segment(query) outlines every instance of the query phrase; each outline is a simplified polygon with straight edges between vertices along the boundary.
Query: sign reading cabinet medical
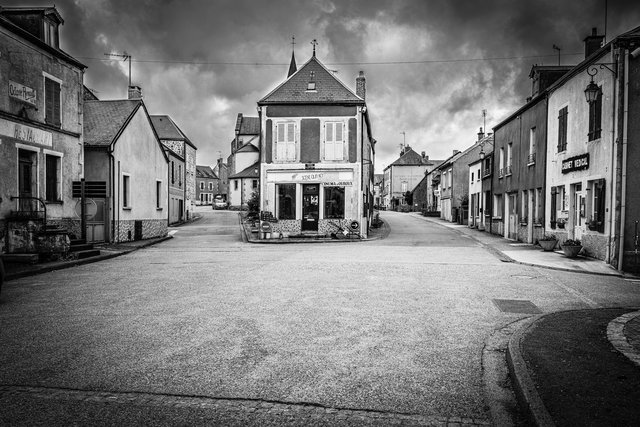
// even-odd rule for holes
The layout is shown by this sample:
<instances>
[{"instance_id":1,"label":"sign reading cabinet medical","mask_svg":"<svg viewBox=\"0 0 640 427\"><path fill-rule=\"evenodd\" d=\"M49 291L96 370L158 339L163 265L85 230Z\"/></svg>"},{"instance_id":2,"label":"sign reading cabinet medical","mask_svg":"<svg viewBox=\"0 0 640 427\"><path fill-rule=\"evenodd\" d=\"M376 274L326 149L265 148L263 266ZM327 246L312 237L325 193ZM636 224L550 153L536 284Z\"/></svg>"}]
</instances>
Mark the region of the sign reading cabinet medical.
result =
<instances>
[{"instance_id":1,"label":"sign reading cabinet medical","mask_svg":"<svg viewBox=\"0 0 640 427\"><path fill-rule=\"evenodd\" d=\"M34 127L28 126L3 119L0 119L0 135L7 136L25 142L35 144L43 145L51 147L52 145L52 133Z\"/></svg>"},{"instance_id":2,"label":"sign reading cabinet medical","mask_svg":"<svg viewBox=\"0 0 640 427\"><path fill-rule=\"evenodd\" d=\"M9 80L9 96L34 106L36 106L37 101L36 96L36 91L31 88L15 82Z\"/></svg>"},{"instance_id":3,"label":"sign reading cabinet medical","mask_svg":"<svg viewBox=\"0 0 640 427\"><path fill-rule=\"evenodd\" d=\"M353 186L353 171L306 171L302 172L294 171L279 171L277 172L267 171L267 182L278 183L290 182L311 183L321 183L327 186Z\"/></svg>"},{"instance_id":4,"label":"sign reading cabinet medical","mask_svg":"<svg viewBox=\"0 0 640 427\"><path fill-rule=\"evenodd\" d=\"M562 173L567 173L578 170L583 170L589 168L589 152L581 155L572 157L564 160L562 163Z\"/></svg>"}]
</instances>

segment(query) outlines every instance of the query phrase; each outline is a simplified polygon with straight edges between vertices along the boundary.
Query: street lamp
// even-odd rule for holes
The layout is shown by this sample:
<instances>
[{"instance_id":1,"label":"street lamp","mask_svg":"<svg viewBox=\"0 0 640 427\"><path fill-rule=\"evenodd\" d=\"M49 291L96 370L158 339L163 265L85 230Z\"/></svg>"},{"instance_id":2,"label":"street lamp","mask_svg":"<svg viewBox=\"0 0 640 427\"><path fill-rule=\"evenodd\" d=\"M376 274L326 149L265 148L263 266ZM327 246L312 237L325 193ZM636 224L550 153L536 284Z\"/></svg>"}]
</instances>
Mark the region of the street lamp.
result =
<instances>
[{"instance_id":1,"label":"street lamp","mask_svg":"<svg viewBox=\"0 0 640 427\"><path fill-rule=\"evenodd\" d=\"M592 103L596 102L600 92L599 86L594 82L593 77L597 74L597 70L595 67L587 68L587 74L592 77L590 82L584 91L587 103L591 105Z\"/></svg>"}]
</instances>

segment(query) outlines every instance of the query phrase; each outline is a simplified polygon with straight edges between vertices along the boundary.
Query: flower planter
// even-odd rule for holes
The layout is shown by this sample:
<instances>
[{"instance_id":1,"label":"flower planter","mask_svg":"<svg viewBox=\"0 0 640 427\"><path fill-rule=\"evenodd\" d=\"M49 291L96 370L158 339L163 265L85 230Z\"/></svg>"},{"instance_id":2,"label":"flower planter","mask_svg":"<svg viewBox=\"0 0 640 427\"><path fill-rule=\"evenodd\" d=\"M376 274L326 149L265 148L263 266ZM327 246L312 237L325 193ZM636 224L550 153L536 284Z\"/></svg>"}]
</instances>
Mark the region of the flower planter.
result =
<instances>
[{"instance_id":1,"label":"flower planter","mask_svg":"<svg viewBox=\"0 0 640 427\"><path fill-rule=\"evenodd\" d=\"M553 251L557 243L557 240L538 240L538 242L544 251Z\"/></svg>"},{"instance_id":2,"label":"flower planter","mask_svg":"<svg viewBox=\"0 0 640 427\"><path fill-rule=\"evenodd\" d=\"M570 245L564 245L563 244L562 249L565 255L569 258L573 258L577 257L580 252L582 248L582 245L576 245L578 246Z\"/></svg>"}]
</instances>

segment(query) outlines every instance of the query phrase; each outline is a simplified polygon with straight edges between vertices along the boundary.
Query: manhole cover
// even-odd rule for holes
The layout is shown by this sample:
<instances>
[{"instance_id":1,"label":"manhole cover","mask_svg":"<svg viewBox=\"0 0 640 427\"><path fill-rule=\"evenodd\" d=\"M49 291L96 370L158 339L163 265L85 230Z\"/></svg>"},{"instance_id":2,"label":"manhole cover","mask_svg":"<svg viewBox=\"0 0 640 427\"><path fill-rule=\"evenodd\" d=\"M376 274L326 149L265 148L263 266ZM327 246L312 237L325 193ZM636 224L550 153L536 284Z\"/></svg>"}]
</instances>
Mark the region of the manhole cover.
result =
<instances>
[{"instance_id":1,"label":"manhole cover","mask_svg":"<svg viewBox=\"0 0 640 427\"><path fill-rule=\"evenodd\" d=\"M540 314L543 312L534 304L528 300L520 300L498 299L492 299L493 302L500 311L509 313L528 314Z\"/></svg>"}]
</instances>

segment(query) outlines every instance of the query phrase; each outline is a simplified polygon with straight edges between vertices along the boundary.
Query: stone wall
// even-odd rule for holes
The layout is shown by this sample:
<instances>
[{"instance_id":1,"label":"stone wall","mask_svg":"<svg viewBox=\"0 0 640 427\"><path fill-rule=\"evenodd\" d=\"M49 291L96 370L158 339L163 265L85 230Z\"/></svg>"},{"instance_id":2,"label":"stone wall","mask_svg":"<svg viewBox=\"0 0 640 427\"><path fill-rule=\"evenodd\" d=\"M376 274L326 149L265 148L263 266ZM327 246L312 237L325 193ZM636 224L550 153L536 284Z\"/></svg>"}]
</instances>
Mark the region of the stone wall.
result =
<instances>
[{"instance_id":1,"label":"stone wall","mask_svg":"<svg viewBox=\"0 0 640 427\"><path fill-rule=\"evenodd\" d=\"M142 223L142 239L146 239L159 237L163 237L167 235L167 220L140 220ZM120 242L131 241L135 239L135 224L136 220L122 220L118 221L115 221L115 242Z\"/></svg>"},{"instance_id":2,"label":"stone wall","mask_svg":"<svg viewBox=\"0 0 640 427\"><path fill-rule=\"evenodd\" d=\"M81 223L80 219L68 218L50 218L46 220L48 225L55 225L60 227L66 229L71 239L80 239L82 234L81 233Z\"/></svg>"}]
</instances>

